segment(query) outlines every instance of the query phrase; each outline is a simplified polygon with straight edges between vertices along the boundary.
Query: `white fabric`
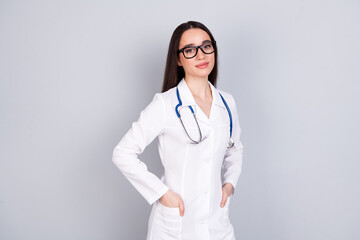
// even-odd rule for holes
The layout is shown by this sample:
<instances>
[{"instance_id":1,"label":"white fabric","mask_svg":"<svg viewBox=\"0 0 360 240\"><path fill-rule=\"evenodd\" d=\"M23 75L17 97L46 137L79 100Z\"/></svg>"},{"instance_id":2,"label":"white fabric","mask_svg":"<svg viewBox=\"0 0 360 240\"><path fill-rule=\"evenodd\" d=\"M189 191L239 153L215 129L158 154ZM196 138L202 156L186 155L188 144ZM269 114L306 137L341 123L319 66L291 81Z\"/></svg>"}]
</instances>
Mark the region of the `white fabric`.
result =
<instances>
[{"instance_id":1,"label":"white fabric","mask_svg":"<svg viewBox=\"0 0 360 240\"><path fill-rule=\"evenodd\" d=\"M180 113L189 133L194 139L198 139L198 129L189 109L187 106L191 105L195 111L202 133L206 137L204 141L198 144L193 144L186 134L175 112L175 107L178 103L175 87L163 93L157 93L150 104L142 111L138 120L132 124L131 128L116 146L113 153L113 161L131 183L149 203L153 205L148 226L147 240L235 240L233 228L228 217L230 198L224 208L220 207L222 195L222 185L227 182L231 183L235 188L241 171L243 146L240 141L240 128L238 114L233 97L228 93L218 90L209 82L212 92L213 99L209 119L197 105L184 78L178 85L179 92L182 102ZM164 173L161 179L148 171L146 165L137 158L156 137L158 137L158 147L161 160L164 167ZM166 207L159 202L159 198L168 191L168 188L177 193L184 199L185 213L182 218L179 214L179 209ZM231 110L233 119L233 132L232 137L235 143L233 148L227 148L230 134L230 122L227 110L218 92L222 94Z\"/></svg>"}]
</instances>

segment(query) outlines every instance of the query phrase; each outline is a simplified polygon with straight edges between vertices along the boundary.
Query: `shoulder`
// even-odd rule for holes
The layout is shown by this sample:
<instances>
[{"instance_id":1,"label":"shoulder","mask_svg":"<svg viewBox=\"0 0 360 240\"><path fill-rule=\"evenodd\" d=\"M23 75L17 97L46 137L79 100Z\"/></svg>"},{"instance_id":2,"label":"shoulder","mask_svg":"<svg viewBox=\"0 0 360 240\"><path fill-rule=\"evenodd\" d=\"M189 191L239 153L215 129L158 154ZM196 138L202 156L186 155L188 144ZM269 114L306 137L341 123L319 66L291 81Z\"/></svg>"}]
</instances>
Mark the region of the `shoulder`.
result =
<instances>
[{"instance_id":1,"label":"shoulder","mask_svg":"<svg viewBox=\"0 0 360 240\"><path fill-rule=\"evenodd\" d=\"M157 93L154 95L157 95L163 99L165 100L171 97L172 97L173 93L175 93L176 89L176 87L174 87L164 92Z\"/></svg>"},{"instance_id":2,"label":"shoulder","mask_svg":"<svg viewBox=\"0 0 360 240\"><path fill-rule=\"evenodd\" d=\"M167 113L171 107L174 103L174 96L176 99L176 87L169 90L165 92L159 92L154 94L153 97L152 101L150 102L146 108L147 109L153 113L156 113L165 116L167 115Z\"/></svg>"},{"instance_id":3,"label":"shoulder","mask_svg":"<svg viewBox=\"0 0 360 240\"><path fill-rule=\"evenodd\" d=\"M176 100L176 87L174 87L164 92L155 93L154 98L162 102L165 106L171 103L175 97Z\"/></svg>"}]
</instances>

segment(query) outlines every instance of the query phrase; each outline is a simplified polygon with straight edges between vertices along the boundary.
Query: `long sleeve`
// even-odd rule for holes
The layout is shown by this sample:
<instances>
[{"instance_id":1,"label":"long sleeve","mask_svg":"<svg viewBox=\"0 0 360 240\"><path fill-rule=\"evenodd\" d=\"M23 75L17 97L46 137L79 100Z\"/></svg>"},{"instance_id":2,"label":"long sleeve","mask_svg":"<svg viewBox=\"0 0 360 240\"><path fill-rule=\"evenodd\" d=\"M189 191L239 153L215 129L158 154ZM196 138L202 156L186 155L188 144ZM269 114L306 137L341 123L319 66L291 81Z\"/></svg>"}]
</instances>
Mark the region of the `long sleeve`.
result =
<instances>
[{"instance_id":1,"label":"long sleeve","mask_svg":"<svg viewBox=\"0 0 360 240\"><path fill-rule=\"evenodd\" d=\"M146 164L138 159L138 157L144 150L154 139L156 137L162 134L166 120L165 105L161 95L157 93L150 104L141 112L138 120L132 124L133 125L117 145L114 150L112 160L130 182L148 202L150 205L167 192L169 189L157 176L147 170Z\"/></svg>"},{"instance_id":2,"label":"long sleeve","mask_svg":"<svg viewBox=\"0 0 360 240\"><path fill-rule=\"evenodd\" d=\"M233 120L233 130L232 137L234 141L234 145L232 148L228 148L225 154L224 159L222 166L222 180L223 184L228 182L232 184L235 188L242 169L243 150L243 146L240 140L240 136L241 130L237 110L236 103L231 95L231 100L232 104L231 105L235 107L231 108Z\"/></svg>"}]
</instances>

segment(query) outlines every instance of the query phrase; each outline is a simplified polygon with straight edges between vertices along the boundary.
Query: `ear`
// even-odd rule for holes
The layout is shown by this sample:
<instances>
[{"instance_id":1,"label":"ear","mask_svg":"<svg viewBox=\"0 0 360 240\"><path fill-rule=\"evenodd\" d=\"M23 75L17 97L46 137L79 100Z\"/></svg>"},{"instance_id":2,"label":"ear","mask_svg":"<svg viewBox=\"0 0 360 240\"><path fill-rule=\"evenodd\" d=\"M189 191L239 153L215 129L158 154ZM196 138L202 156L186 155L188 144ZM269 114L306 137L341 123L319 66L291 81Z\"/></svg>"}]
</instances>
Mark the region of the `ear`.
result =
<instances>
[{"instance_id":1,"label":"ear","mask_svg":"<svg viewBox=\"0 0 360 240\"><path fill-rule=\"evenodd\" d=\"M180 63L180 58L178 58L177 63L178 66L182 66L181 61Z\"/></svg>"}]
</instances>

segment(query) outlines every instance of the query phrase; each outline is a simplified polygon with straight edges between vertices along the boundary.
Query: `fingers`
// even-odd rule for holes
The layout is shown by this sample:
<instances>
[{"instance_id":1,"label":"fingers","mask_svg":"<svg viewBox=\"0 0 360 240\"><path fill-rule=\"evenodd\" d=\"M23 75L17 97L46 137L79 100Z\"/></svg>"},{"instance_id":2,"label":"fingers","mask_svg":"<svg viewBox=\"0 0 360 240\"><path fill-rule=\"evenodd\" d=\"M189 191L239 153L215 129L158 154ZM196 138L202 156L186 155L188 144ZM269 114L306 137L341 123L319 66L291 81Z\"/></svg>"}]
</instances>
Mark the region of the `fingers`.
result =
<instances>
[{"instance_id":1,"label":"fingers","mask_svg":"<svg viewBox=\"0 0 360 240\"><path fill-rule=\"evenodd\" d=\"M184 203L182 199L180 199L179 202L179 208L180 216L184 216L185 206L184 208Z\"/></svg>"},{"instance_id":2,"label":"fingers","mask_svg":"<svg viewBox=\"0 0 360 240\"><path fill-rule=\"evenodd\" d=\"M167 207L173 207L178 207L179 209L180 216L184 216L185 209L183 200L182 199L178 194L170 190L162 196L159 201L160 201L160 203ZM176 206L176 202L177 202L177 206Z\"/></svg>"},{"instance_id":3,"label":"fingers","mask_svg":"<svg viewBox=\"0 0 360 240\"><path fill-rule=\"evenodd\" d=\"M222 208L224 207L227 201L228 195L223 193L222 197L221 204L220 204Z\"/></svg>"}]
</instances>

